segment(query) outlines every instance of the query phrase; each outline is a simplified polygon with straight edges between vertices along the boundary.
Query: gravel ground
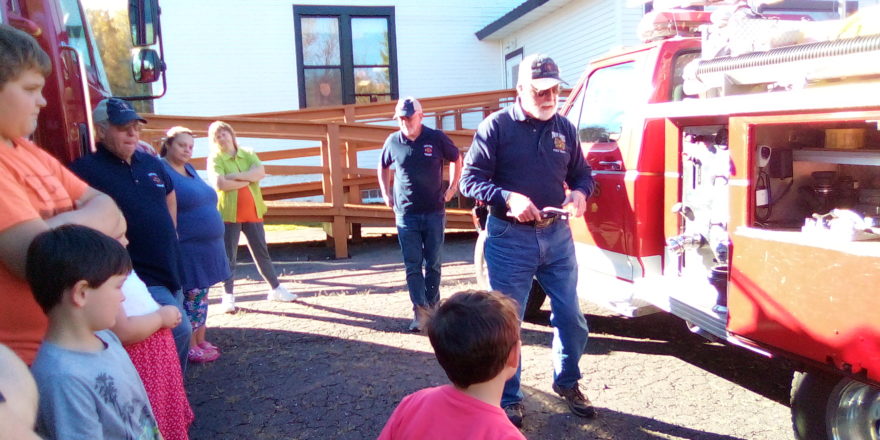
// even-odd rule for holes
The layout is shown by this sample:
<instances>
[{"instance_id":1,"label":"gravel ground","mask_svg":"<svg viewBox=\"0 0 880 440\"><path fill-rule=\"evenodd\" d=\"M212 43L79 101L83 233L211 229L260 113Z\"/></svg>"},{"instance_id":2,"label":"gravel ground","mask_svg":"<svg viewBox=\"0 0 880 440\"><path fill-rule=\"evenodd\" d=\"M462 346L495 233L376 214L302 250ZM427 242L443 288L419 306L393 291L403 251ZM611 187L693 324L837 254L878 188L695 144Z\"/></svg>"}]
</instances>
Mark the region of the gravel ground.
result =
<instances>
[{"instance_id":1,"label":"gravel ground","mask_svg":"<svg viewBox=\"0 0 880 440\"><path fill-rule=\"evenodd\" d=\"M209 309L209 339L224 350L220 360L210 364L189 366L186 385L197 418L190 435L194 439L375 439L400 398L422 388L447 382L425 336L404 332L413 314L403 280L403 269L395 237L373 237L350 247L352 258L333 261L323 242L271 244L271 252L284 285L301 296L295 303L271 303L264 300L266 288L242 250L236 291L240 312L230 316ZM523 379L526 414L523 432L529 439L691 439L714 440L791 439L787 401L792 373L780 364L741 349L709 342L688 332L682 322L664 313L636 319L615 317L582 303L592 333L581 366L584 377L582 388L599 410L596 420L575 418L551 390L549 310L538 320L523 325ZM474 234L455 234L447 237L442 296L475 286L471 269ZM211 290L211 304L217 304L222 289Z\"/></svg>"}]
</instances>

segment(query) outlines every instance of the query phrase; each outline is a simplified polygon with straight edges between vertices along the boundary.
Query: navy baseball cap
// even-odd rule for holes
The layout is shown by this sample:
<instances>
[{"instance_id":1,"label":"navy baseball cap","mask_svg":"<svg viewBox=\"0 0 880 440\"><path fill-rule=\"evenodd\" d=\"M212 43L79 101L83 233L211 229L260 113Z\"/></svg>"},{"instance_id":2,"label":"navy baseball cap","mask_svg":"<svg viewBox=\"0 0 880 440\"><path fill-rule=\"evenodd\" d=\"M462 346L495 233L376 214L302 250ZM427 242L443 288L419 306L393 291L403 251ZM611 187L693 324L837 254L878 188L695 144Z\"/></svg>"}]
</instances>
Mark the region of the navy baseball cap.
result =
<instances>
[{"instance_id":1,"label":"navy baseball cap","mask_svg":"<svg viewBox=\"0 0 880 440\"><path fill-rule=\"evenodd\" d=\"M534 54L528 56L520 62L518 74L518 83L531 86L540 91L546 90L564 82L560 76L560 70L558 66L549 56L542 54Z\"/></svg>"},{"instance_id":2,"label":"navy baseball cap","mask_svg":"<svg viewBox=\"0 0 880 440\"><path fill-rule=\"evenodd\" d=\"M148 121L138 115L130 103L124 100L116 98L109 98L101 101L95 108L93 112L93 122L100 122L108 121L112 124L118 126L125 125L134 120L138 120L145 124Z\"/></svg>"},{"instance_id":3,"label":"navy baseball cap","mask_svg":"<svg viewBox=\"0 0 880 440\"><path fill-rule=\"evenodd\" d=\"M422 109L421 105L418 100L412 97L407 97L399 100L396 106L395 111L394 118L406 117L410 117L417 113L421 113Z\"/></svg>"}]
</instances>

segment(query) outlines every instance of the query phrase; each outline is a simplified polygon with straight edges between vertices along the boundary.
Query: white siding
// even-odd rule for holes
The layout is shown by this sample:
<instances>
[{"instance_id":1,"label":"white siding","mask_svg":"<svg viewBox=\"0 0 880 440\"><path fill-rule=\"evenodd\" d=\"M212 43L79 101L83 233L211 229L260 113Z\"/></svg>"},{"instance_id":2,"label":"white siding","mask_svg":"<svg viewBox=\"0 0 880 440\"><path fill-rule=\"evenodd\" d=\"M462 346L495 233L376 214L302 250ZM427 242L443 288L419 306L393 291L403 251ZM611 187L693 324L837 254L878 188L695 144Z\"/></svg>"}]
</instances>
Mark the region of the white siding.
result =
<instances>
[{"instance_id":1,"label":"white siding","mask_svg":"<svg viewBox=\"0 0 880 440\"><path fill-rule=\"evenodd\" d=\"M168 93L155 103L156 113L190 115L216 115L287 110L299 107L293 17L293 3L274 0L215 0L210 3L198 0L174 0L162 2L162 22L166 61L168 65ZM362 6L395 6L399 87L400 95L429 96L483 91L501 88L497 80L503 68L499 63L501 49L496 42L479 42L474 33L520 4L519 0L396 0L379 3L361 0L338 1L296 0L296 4L324 4Z\"/></svg>"},{"instance_id":2,"label":"white siding","mask_svg":"<svg viewBox=\"0 0 880 440\"><path fill-rule=\"evenodd\" d=\"M560 67L564 80L573 86L589 61L615 47L636 44L635 27L644 10L640 7L626 8L621 0L573 0L568 4L503 40L502 46L507 48L506 53L521 47L526 55L537 52L549 54ZM503 76L499 76L499 84L503 84Z\"/></svg>"}]
</instances>

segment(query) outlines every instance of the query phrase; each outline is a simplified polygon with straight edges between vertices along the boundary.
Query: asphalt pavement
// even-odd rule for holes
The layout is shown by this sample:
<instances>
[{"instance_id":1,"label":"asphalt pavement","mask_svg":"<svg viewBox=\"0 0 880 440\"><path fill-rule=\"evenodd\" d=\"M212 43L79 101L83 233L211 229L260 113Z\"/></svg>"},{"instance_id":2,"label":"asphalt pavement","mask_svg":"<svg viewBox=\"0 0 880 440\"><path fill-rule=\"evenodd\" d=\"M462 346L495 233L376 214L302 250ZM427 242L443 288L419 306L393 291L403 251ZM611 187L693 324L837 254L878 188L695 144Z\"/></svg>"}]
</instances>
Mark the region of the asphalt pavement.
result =
<instances>
[{"instance_id":1,"label":"asphalt pavement","mask_svg":"<svg viewBox=\"0 0 880 440\"><path fill-rule=\"evenodd\" d=\"M333 260L323 242L278 243L298 238L288 233L270 234L270 250L284 285L301 296L293 304L265 302L266 285L260 279L243 249L236 287L239 312L230 316L209 308L208 338L222 349L222 357L212 364L190 365L186 386L197 418L191 430L192 439L375 439L401 397L422 388L446 383L446 377L436 362L426 336L404 331L412 317L396 238L384 230L375 230L361 243L351 245L349 259ZM774 440L791 438L787 403L791 374L783 365L737 348L707 341L688 332L683 322L665 313L634 319L611 316L587 303L581 303L592 332L586 353L581 360L582 388L597 407L596 419L575 418L551 389L550 343L552 336L547 305L541 318L523 325L523 380L526 412L523 432L529 439L613 439ZM453 234L446 239L442 296L475 286L472 268L473 234ZM221 288L213 288L210 295L212 305L219 302ZM321 235L299 233L299 237L315 238Z\"/></svg>"}]
</instances>

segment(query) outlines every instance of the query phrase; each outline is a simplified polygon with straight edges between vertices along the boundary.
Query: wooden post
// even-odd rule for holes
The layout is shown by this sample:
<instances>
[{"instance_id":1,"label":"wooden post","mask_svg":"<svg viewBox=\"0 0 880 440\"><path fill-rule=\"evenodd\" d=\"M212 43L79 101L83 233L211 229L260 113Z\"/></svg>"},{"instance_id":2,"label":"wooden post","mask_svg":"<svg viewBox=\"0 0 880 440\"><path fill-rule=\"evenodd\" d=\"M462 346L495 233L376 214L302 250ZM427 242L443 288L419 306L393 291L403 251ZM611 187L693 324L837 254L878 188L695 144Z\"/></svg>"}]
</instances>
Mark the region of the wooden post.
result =
<instances>
[{"instance_id":1,"label":"wooden post","mask_svg":"<svg viewBox=\"0 0 880 440\"><path fill-rule=\"evenodd\" d=\"M439 111L435 112L435 128L438 130L442 131L443 129L443 113L442 111Z\"/></svg>"},{"instance_id":2,"label":"wooden post","mask_svg":"<svg viewBox=\"0 0 880 440\"><path fill-rule=\"evenodd\" d=\"M348 251L347 244L348 235L347 224L344 212L344 185L342 167L342 156L339 129L339 124L332 123L327 125L327 152L329 169L329 176L331 192L331 203L336 213L332 227L332 234L334 239L335 255L336 259L348 258Z\"/></svg>"},{"instance_id":3,"label":"wooden post","mask_svg":"<svg viewBox=\"0 0 880 440\"><path fill-rule=\"evenodd\" d=\"M350 169L358 168L357 148L355 143L351 142L345 142L346 156L346 167ZM355 204L362 204L363 202L360 185L355 185L353 184L349 186L348 197L348 203ZM353 243L360 243L361 239L361 223L351 223L351 235ZM350 175L349 178L356 177L360 177L360 175Z\"/></svg>"},{"instance_id":4,"label":"wooden post","mask_svg":"<svg viewBox=\"0 0 880 440\"><path fill-rule=\"evenodd\" d=\"M332 203L332 187L330 177L330 168L329 149L327 140L323 140L321 143L321 159L324 170L322 174L322 191L325 203Z\"/></svg>"}]
</instances>

